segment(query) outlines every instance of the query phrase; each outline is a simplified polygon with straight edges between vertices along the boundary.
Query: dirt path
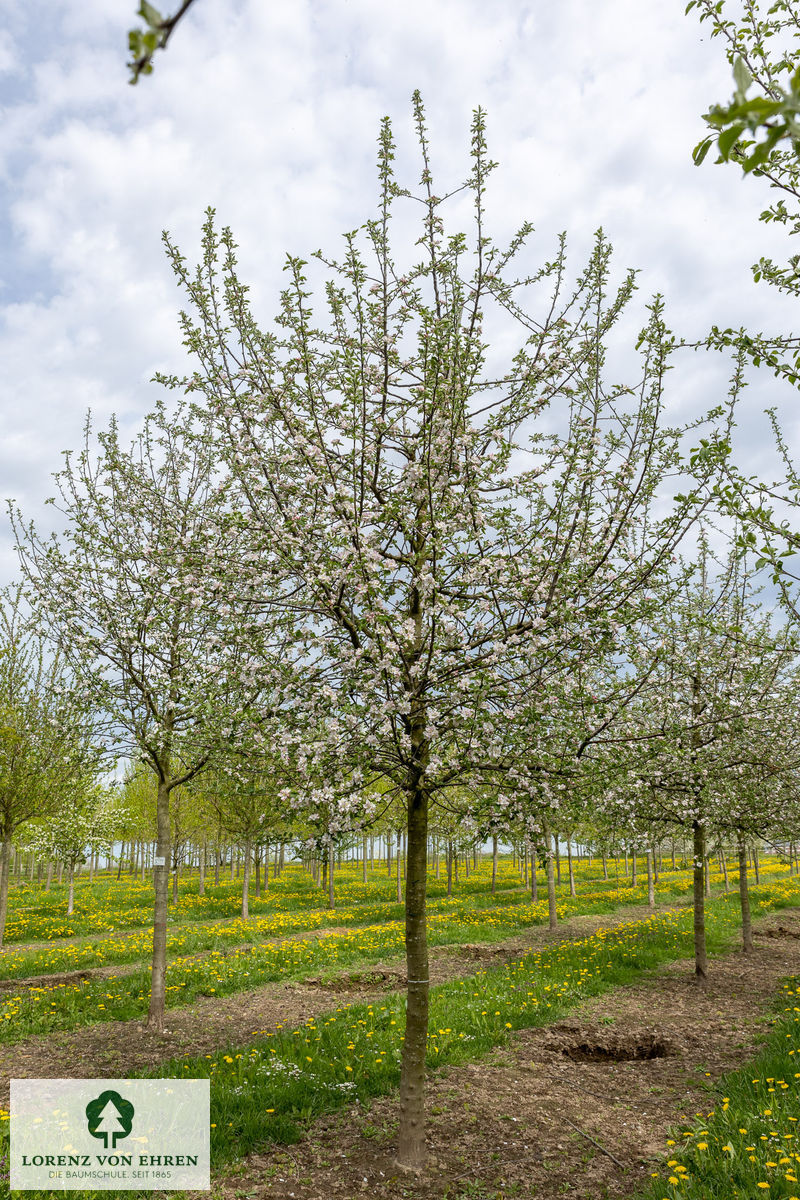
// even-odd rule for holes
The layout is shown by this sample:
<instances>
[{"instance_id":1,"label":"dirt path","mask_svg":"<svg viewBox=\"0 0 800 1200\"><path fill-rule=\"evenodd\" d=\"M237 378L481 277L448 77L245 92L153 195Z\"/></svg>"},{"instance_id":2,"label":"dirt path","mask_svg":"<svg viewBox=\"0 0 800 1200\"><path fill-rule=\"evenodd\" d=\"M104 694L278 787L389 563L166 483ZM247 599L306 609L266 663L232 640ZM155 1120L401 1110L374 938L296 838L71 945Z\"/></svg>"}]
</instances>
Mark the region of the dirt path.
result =
<instances>
[{"instance_id":1,"label":"dirt path","mask_svg":"<svg viewBox=\"0 0 800 1200\"><path fill-rule=\"evenodd\" d=\"M568 1195L577 1200L630 1200L664 1161L669 1126L712 1109L711 1089L720 1075L751 1058L766 1033L782 977L800 971L800 910L773 913L757 922L756 949L751 957L736 952L712 960L708 988L697 989L689 961L673 962L646 979L586 1001L555 1025L515 1033L509 1042L480 1061L434 1072L428 1089L429 1147L436 1164L421 1180L399 1176L391 1164L397 1116L397 1097L380 1098L368 1111L354 1107L316 1122L308 1136L296 1145L249 1157L235 1170L216 1180L215 1195L226 1200L244 1196L259 1200L346 1200L366 1194L374 1200L440 1200L472 1197L481 1200L551 1200Z\"/></svg>"},{"instance_id":2,"label":"dirt path","mask_svg":"<svg viewBox=\"0 0 800 1200\"><path fill-rule=\"evenodd\" d=\"M246 1042L255 1034L270 1031L281 1025L295 1027L313 1015L318 1017L348 1001L373 1000L405 985L404 963L400 960L390 960L349 969L332 977L273 983L223 998L206 997L167 1012L168 1029L161 1036L146 1031L140 1021L109 1022L32 1037L13 1045L0 1046L0 1107L7 1107L9 1078L86 1077L90 1069L95 1077L123 1077L174 1057L211 1053ZM473 974L484 966L518 957L530 948L568 939L582 938L602 927L608 927L649 917L653 911L644 906L629 906L613 914L576 916L560 924L554 935L543 926L533 926L503 942L485 945L472 944L432 948L430 978L435 983ZM324 932L344 932L340 930L309 931L300 936L319 936ZM669 911L669 906L659 906L658 911Z\"/></svg>"}]
</instances>

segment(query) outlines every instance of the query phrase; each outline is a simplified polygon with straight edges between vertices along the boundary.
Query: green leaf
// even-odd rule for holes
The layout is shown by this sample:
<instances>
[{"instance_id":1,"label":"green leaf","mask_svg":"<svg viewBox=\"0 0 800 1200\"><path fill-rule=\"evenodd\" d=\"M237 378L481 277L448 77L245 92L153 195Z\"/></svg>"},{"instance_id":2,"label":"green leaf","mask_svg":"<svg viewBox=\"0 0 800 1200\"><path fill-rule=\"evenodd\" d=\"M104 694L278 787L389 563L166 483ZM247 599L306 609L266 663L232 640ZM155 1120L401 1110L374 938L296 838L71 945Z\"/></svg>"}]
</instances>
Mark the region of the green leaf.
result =
<instances>
[{"instance_id":1,"label":"green leaf","mask_svg":"<svg viewBox=\"0 0 800 1200\"><path fill-rule=\"evenodd\" d=\"M752 77L743 59L739 56L735 61L733 69L734 78L737 86L737 91L744 94L752 83Z\"/></svg>"},{"instance_id":2,"label":"green leaf","mask_svg":"<svg viewBox=\"0 0 800 1200\"><path fill-rule=\"evenodd\" d=\"M739 122L720 133L718 140L718 146L721 157L726 161L729 159L730 152L741 134L745 128L744 123Z\"/></svg>"},{"instance_id":3,"label":"green leaf","mask_svg":"<svg viewBox=\"0 0 800 1200\"><path fill-rule=\"evenodd\" d=\"M692 155L695 165L700 165L706 156L713 143L713 138L709 136L696 145L692 152Z\"/></svg>"},{"instance_id":4,"label":"green leaf","mask_svg":"<svg viewBox=\"0 0 800 1200\"><path fill-rule=\"evenodd\" d=\"M141 2L138 15L142 17L151 27L159 28L163 22L163 16L146 0L141 0Z\"/></svg>"}]
</instances>

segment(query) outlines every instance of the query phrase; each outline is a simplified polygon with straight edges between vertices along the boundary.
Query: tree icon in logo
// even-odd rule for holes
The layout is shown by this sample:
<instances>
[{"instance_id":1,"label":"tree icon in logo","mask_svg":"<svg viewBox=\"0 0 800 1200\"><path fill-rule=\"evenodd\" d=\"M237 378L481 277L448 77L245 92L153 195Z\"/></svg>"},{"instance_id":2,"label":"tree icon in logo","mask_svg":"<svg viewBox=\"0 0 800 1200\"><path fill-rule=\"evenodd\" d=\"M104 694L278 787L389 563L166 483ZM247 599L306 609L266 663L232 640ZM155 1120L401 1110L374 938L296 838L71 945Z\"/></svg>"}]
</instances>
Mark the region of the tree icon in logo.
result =
<instances>
[{"instance_id":1,"label":"tree icon in logo","mask_svg":"<svg viewBox=\"0 0 800 1200\"><path fill-rule=\"evenodd\" d=\"M88 1104L85 1110L88 1124L89 1133L93 1136L104 1140L104 1147L114 1149L118 1140L128 1136L131 1132L135 1108L132 1103L122 1098L116 1091L106 1090Z\"/></svg>"}]
</instances>

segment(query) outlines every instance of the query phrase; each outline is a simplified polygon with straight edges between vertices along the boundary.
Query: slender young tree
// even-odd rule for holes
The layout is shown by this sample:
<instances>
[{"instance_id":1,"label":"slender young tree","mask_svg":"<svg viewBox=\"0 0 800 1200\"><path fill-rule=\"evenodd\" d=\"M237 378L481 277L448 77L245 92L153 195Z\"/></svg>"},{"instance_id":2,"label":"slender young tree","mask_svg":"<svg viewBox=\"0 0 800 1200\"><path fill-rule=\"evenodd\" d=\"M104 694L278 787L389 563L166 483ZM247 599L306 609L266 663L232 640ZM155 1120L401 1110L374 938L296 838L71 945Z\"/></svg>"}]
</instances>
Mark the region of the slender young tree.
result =
<instances>
[{"instance_id":1,"label":"slender young tree","mask_svg":"<svg viewBox=\"0 0 800 1200\"><path fill-rule=\"evenodd\" d=\"M786 628L776 628L757 605L752 577L736 552L723 562L714 559L704 533L700 539L696 577L662 605L657 629L665 648L650 686L617 729L610 731L604 743L625 773L625 784L608 796L619 805L619 819L648 828L681 828L692 834L695 970L699 984L706 982L708 971L705 931L705 863L714 832L746 830L768 826L770 816L753 805L753 781L773 778L795 762L797 740L787 736L787 694L798 642Z\"/></svg>"},{"instance_id":2,"label":"slender young tree","mask_svg":"<svg viewBox=\"0 0 800 1200\"><path fill-rule=\"evenodd\" d=\"M5 933L10 871L11 841L29 821L48 817L59 809L62 796L68 796L98 769L101 750L89 711L59 648L49 646L42 627L26 605L20 585L0 591L0 947Z\"/></svg>"},{"instance_id":3,"label":"slender young tree","mask_svg":"<svg viewBox=\"0 0 800 1200\"><path fill-rule=\"evenodd\" d=\"M609 245L599 233L586 269L569 285L563 237L551 263L517 277L512 273L533 229L527 223L504 249L486 234L484 200L489 171L483 112L475 112L472 129L473 238L444 232L443 197L435 190L422 103L414 96L415 124L422 155L420 259L402 269L394 257L392 218L403 191L392 173L395 149L388 120L379 137L380 209L362 232L347 235L341 262L315 254L328 311L316 312L308 263L290 256L277 326L267 333L257 326L238 275L233 237L206 221L202 264L193 273L168 238L168 254L192 307L183 317L185 340L198 361L192 377L164 381L194 393L220 426L220 444L242 497L259 557L267 554L281 580L281 601L295 624L298 660L316 666L314 690L297 689L293 717L304 729L291 748L300 771L328 782L309 789L307 802L351 812L374 780L383 777L402 797L408 841L405 889L408 990L400 1092L399 1165L417 1171L425 1162L424 1072L428 1019L428 965L425 900L429 806L438 793L474 779L503 752L503 730L518 714L520 665L614 633L610 623L629 619L637 598L697 513L697 495L685 495L665 519L641 531L634 557L630 530L665 477L677 470L679 432L661 427L663 381L672 342L656 299L640 337L638 377L626 386L610 383L604 373L606 339L635 290L633 272L612 289ZM486 341L484 320L505 320L517 341L501 363ZM519 762L513 786L536 781Z\"/></svg>"},{"instance_id":4,"label":"slender young tree","mask_svg":"<svg viewBox=\"0 0 800 1200\"><path fill-rule=\"evenodd\" d=\"M171 414L160 403L129 450L122 447L115 422L92 443L88 423L84 448L56 476L66 530L45 540L12 509L21 561L38 603L69 649L88 694L105 717L120 750L138 758L152 771L157 787L153 963L148 1027L160 1032L164 1024L167 907L170 861L170 795L205 768L217 744L228 736L258 692L248 671L259 628L247 620L247 582L233 584L232 563L239 561L241 532L229 507L226 483L219 472L216 451L205 430L180 406Z\"/></svg>"}]
</instances>

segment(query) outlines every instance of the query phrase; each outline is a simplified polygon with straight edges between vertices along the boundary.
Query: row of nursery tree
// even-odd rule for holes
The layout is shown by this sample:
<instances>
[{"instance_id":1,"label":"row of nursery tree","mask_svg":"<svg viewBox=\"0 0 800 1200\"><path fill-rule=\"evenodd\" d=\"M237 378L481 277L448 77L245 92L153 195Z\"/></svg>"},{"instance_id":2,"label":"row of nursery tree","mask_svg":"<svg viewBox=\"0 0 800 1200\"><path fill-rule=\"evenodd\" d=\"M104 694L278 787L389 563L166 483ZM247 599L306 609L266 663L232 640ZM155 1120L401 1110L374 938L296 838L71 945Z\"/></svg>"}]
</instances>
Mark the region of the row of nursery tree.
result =
<instances>
[{"instance_id":1,"label":"row of nursery tree","mask_svg":"<svg viewBox=\"0 0 800 1200\"><path fill-rule=\"evenodd\" d=\"M209 212L195 269L165 235L166 252L187 304L180 321L191 371L156 377L175 397L159 402L131 447L123 444L117 425L93 430L57 476L56 531L45 536L12 507L25 593L4 596L0 699L0 925L4 919L11 843L34 821L47 839L65 813L82 810L109 760L127 756L154 798L154 943L149 1025L163 1028L169 878L181 796L202 797L211 841L218 812L233 844L251 850L289 838L299 822L317 859L347 837L364 838L394 816L406 837L404 888L408 985L398 1162L412 1168L424 1162L424 1067L429 1010L425 899L431 832L539 846L552 864L555 835L590 828L630 847L692 839L697 976L706 976L703 912L706 854L720 843L741 848L760 838L783 844L798 839L798 604L789 558L797 546L798 477L776 424L781 483L754 481L732 461L735 418L750 361L796 384L797 339L716 331L693 347L730 354L729 378L704 415L682 426L666 421L671 366L690 350L670 332L660 296L633 317L634 272L615 277L603 232L577 273L568 264L565 237L534 263L528 222L502 244L488 234L485 204L490 173L483 112L473 114L469 177L457 188L459 212L472 200L471 233L445 228L446 195L435 186L423 106L415 95L414 118L422 171L413 195L395 179L392 129L384 120L378 140L378 205L374 216L344 240L340 256L287 257L285 287L272 325L258 325L238 274L234 237ZM697 6L738 56L750 45L751 71L737 70L737 96L753 84L780 92L754 8L740 32L706 0ZM797 224L787 205L799 196L796 158L774 141L756 168L781 194L770 219ZM782 605L778 616L758 605L757 566L770 568ZM757 275L797 294L798 274L761 261ZM781 2L764 21L791 31L791 5Z\"/></svg>"}]
</instances>

